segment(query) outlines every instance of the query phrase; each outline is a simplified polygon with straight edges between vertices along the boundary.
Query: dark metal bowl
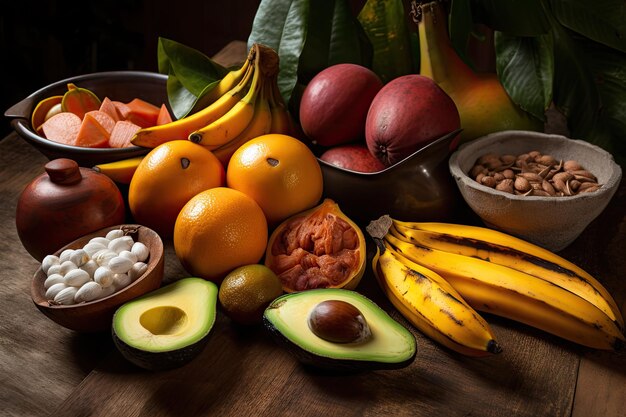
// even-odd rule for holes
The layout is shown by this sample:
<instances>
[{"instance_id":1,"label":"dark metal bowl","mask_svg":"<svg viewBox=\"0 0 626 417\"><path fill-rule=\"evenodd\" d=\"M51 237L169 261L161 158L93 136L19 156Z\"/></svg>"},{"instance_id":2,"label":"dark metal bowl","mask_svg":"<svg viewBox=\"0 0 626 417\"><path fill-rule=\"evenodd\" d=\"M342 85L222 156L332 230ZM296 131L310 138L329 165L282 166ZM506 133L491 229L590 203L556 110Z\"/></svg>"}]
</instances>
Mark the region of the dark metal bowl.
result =
<instances>
[{"instance_id":1,"label":"dark metal bowl","mask_svg":"<svg viewBox=\"0 0 626 417\"><path fill-rule=\"evenodd\" d=\"M377 173L361 173L337 167L319 159L324 179L324 196L333 199L348 216L361 225L365 225L384 214L388 214L397 219L405 221L449 221L457 215L457 204L463 200L448 170L448 157L456 146L458 130L442 137L419 150L398 163Z\"/></svg>"},{"instance_id":2,"label":"dark metal bowl","mask_svg":"<svg viewBox=\"0 0 626 417\"><path fill-rule=\"evenodd\" d=\"M7 110L4 115L11 119L11 125L21 137L50 159L63 157L75 160L82 166L90 167L97 164L124 159L145 154L150 150L142 147L112 148L88 148L67 145L48 140L35 132L30 122L32 111L41 100L51 96L64 94L68 83L73 83L80 87L91 90L100 98L108 97L112 100L127 102L135 98L140 98L156 105L167 102L166 84L167 76L156 73L136 71L115 71L88 74L69 78L56 82L38 90Z\"/></svg>"}]
</instances>

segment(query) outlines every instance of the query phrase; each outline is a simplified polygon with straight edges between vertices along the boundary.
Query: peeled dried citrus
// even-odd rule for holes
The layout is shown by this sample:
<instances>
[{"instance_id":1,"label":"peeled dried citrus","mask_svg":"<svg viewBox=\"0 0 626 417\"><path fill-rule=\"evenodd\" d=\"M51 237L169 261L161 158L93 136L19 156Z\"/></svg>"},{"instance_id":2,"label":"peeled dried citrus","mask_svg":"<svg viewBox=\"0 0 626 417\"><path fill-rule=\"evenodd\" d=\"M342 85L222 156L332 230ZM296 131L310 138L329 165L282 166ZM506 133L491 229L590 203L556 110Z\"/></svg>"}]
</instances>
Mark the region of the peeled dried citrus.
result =
<instances>
[{"instance_id":1,"label":"peeled dried citrus","mask_svg":"<svg viewBox=\"0 0 626 417\"><path fill-rule=\"evenodd\" d=\"M285 292L293 292L317 288L336 288L355 289L365 271L366 259L366 243L362 232L358 226L343 213L334 201L326 199L323 203L312 209L295 215L286 220L277 227L270 237L266 252L265 264L277 274L280 279Z\"/></svg>"}]
</instances>

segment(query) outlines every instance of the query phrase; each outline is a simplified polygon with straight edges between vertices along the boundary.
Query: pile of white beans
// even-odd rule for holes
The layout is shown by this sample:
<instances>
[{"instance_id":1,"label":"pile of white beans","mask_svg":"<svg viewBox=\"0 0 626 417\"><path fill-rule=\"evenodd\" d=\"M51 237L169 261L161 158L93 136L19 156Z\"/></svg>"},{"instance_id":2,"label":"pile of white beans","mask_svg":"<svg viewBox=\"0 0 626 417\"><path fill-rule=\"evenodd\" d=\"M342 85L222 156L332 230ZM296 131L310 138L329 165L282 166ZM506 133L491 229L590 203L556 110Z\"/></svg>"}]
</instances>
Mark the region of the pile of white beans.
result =
<instances>
[{"instance_id":1,"label":"pile of white beans","mask_svg":"<svg viewBox=\"0 0 626 417\"><path fill-rule=\"evenodd\" d=\"M127 235L120 229L116 229L107 233L106 237L96 237L92 239L81 249L66 249L59 256L49 255L44 258L41 266L42 270L47 276L44 285L46 292L45 296L51 303L61 305L71 305L95 300L106 297L127 286L145 273L147 269L146 262L149 256L149 250L146 245L141 242L135 242L131 236Z\"/></svg>"}]
</instances>

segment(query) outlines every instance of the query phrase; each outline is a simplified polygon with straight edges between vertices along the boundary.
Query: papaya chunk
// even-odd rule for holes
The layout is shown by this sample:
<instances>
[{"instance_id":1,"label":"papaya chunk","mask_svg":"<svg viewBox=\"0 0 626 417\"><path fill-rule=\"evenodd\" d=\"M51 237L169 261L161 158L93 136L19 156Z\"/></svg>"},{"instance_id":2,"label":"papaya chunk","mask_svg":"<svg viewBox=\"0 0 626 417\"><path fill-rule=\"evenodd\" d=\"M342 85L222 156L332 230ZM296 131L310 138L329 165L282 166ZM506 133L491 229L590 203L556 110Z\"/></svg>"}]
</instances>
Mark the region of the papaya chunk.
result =
<instances>
[{"instance_id":1,"label":"papaya chunk","mask_svg":"<svg viewBox=\"0 0 626 417\"><path fill-rule=\"evenodd\" d=\"M73 113L67 112L62 112L46 120L41 126L41 130L44 136L45 137L50 140L68 145L75 145L76 139L82 123L81 119Z\"/></svg>"},{"instance_id":2,"label":"papaya chunk","mask_svg":"<svg viewBox=\"0 0 626 417\"><path fill-rule=\"evenodd\" d=\"M126 104L130 110L127 120L132 122L141 127L144 128L156 125L160 111L159 107L138 98L136 98Z\"/></svg>"},{"instance_id":3,"label":"papaya chunk","mask_svg":"<svg viewBox=\"0 0 626 417\"><path fill-rule=\"evenodd\" d=\"M61 103L63 113L64 112L70 112L77 115L81 120L87 112L100 109L101 101L94 93L87 89L80 88L71 83L68 86L68 91L64 94Z\"/></svg>"},{"instance_id":4,"label":"papaya chunk","mask_svg":"<svg viewBox=\"0 0 626 417\"><path fill-rule=\"evenodd\" d=\"M134 146L131 142L132 137L134 136L137 131L141 129L141 127L129 121L118 121L115 125L109 139L109 146L119 148L123 147Z\"/></svg>"},{"instance_id":5,"label":"papaya chunk","mask_svg":"<svg viewBox=\"0 0 626 417\"><path fill-rule=\"evenodd\" d=\"M172 122L172 118L165 104L162 104L156 121L156 125L161 125L165 124L170 123Z\"/></svg>"},{"instance_id":6,"label":"papaya chunk","mask_svg":"<svg viewBox=\"0 0 626 417\"><path fill-rule=\"evenodd\" d=\"M95 110L89 112L85 114L85 117L90 116L96 119L109 134L110 135L116 123L116 121L108 114L99 110Z\"/></svg>"},{"instance_id":7,"label":"papaya chunk","mask_svg":"<svg viewBox=\"0 0 626 417\"><path fill-rule=\"evenodd\" d=\"M105 97L102 101L99 111L103 112L107 114L116 122L120 120L119 114L115 105L108 97Z\"/></svg>"},{"instance_id":8,"label":"papaya chunk","mask_svg":"<svg viewBox=\"0 0 626 417\"><path fill-rule=\"evenodd\" d=\"M83 117L80 129L76 137L75 144L77 146L94 148L95 147L107 147L108 145L110 134L90 112Z\"/></svg>"},{"instance_id":9,"label":"papaya chunk","mask_svg":"<svg viewBox=\"0 0 626 417\"><path fill-rule=\"evenodd\" d=\"M128 117L130 113L130 109L125 103L118 101L112 101L116 109L119 121L126 120L127 120Z\"/></svg>"}]
</instances>

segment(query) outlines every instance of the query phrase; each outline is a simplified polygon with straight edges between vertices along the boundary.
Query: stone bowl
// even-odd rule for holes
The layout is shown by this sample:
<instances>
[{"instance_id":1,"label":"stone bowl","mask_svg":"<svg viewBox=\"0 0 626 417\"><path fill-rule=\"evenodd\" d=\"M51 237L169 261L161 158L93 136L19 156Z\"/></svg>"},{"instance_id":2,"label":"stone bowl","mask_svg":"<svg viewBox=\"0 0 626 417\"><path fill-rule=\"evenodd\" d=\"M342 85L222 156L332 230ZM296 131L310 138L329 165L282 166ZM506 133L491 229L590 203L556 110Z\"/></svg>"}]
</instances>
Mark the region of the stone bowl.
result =
<instances>
[{"instance_id":1,"label":"stone bowl","mask_svg":"<svg viewBox=\"0 0 626 417\"><path fill-rule=\"evenodd\" d=\"M167 75L149 72L137 71L111 71L80 75L55 82L34 92L15 105L5 111L4 115L11 120L11 125L19 136L51 160L58 158L67 158L77 161L80 166L91 167L98 164L130 158L146 154L151 149L135 146L120 148L90 148L68 145L52 141L36 133L31 123L31 116L36 106L41 100L52 96L65 94L68 83L73 83L80 87L91 90L101 99L108 97L112 100L127 102L135 98L140 98L156 105L168 102L166 89Z\"/></svg>"},{"instance_id":2,"label":"stone bowl","mask_svg":"<svg viewBox=\"0 0 626 417\"><path fill-rule=\"evenodd\" d=\"M31 285L31 297L36 307L50 319L62 326L75 331L88 333L109 331L112 324L112 317L118 307L127 302L144 294L157 289L161 286L164 274L164 252L162 240L156 232L144 226L138 225L118 225L99 230L84 236L72 242L55 252L57 256L66 249L80 249L94 237L104 237L110 230L124 228L137 229L134 241L140 241L148 247L150 254L147 260L147 271L127 286L106 297L92 301L69 305L59 305L49 301L45 296L44 282L48 276L40 268L35 272Z\"/></svg>"},{"instance_id":3,"label":"stone bowl","mask_svg":"<svg viewBox=\"0 0 626 417\"><path fill-rule=\"evenodd\" d=\"M449 169L465 201L487 226L518 237L553 251L560 251L573 242L594 219L604 210L618 188L622 174L621 168L614 160L611 154L599 147L584 141L571 139L563 136L526 131L505 131L488 135L462 145L450 156ZM558 160L576 160L587 170L596 176L601 188L596 191L561 197L517 195L487 187L470 178L468 173L478 158L487 153L519 155L533 150L551 155Z\"/></svg>"}]
</instances>

